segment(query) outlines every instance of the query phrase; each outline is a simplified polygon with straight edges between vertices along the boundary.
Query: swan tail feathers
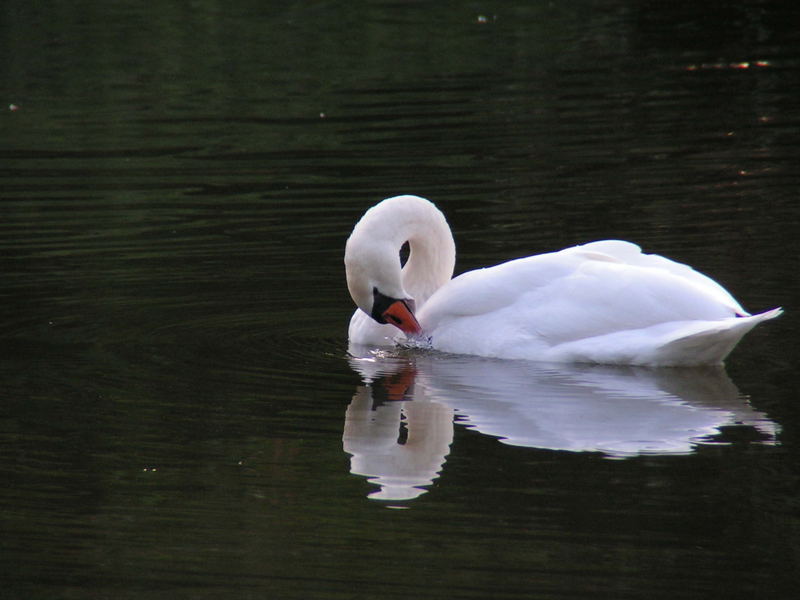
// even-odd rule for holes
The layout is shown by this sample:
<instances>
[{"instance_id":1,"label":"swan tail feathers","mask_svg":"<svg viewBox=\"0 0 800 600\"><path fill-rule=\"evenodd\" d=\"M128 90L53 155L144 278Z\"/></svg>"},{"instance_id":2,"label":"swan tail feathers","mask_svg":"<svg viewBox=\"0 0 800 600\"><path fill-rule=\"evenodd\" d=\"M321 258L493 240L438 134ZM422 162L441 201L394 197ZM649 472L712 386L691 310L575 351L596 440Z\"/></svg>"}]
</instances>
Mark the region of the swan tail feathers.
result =
<instances>
[{"instance_id":1,"label":"swan tail feathers","mask_svg":"<svg viewBox=\"0 0 800 600\"><path fill-rule=\"evenodd\" d=\"M686 327L691 331L682 330L674 337L660 346L657 351L658 358L657 362L664 365L698 365L721 364L742 338L746 334L761 322L775 318L782 314L782 308L776 308L756 315L741 316L719 322L699 324L693 324Z\"/></svg>"},{"instance_id":2,"label":"swan tail feathers","mask_svg":"<svg viewBox=\"0 0 800 600\"><path fill-rule=\"evenodd\" d=\"M755 319L757 318L759 322L775 318L779 316L784 312L782 307L778 307L749 317Z\"/></svg>"},{"instance_id":3,"label":"swan tail feathers","mask_svg":"<svg viewBox=\"0 0 800 600\"><path fill-rule=\"evenodd\" d=\"M559 344L549 351L547 359L558 362L584 362L608 364L626 364L656 366L696 366L721 364L745 334L761 322L777 317L782 313L782 309L777 308L755 315L741 315L713 321L690 321L662 323L648 328L622 331L590 338Z\"/></svg>"}]
</instances>

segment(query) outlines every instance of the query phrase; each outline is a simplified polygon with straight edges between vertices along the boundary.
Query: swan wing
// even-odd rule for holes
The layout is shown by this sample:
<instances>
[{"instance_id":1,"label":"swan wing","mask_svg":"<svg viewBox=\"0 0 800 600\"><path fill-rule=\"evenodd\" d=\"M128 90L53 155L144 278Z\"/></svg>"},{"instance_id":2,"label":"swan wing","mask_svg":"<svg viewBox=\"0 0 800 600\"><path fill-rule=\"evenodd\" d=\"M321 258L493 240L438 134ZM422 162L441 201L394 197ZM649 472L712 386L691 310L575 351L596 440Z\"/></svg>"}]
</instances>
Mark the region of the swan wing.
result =
<instances>
[{"instance_id":1,"label":"swan wing","mask_svg":"<svg viewBox=\"0 0 800 600\"><path fill-rule=\"evenodd\" d=\"M665 271L705 291L707 295L716 299L721 305L725 305L735 312L741 315L748 314L726 289L709 277L682 263L677 262L656 254L647 254L642 252L639 246L630 242L618 240L603 240L571 248L566 251L586 255L593 254L607 257L612 260L625 264Z\"/></svg>"},{"instance_id":2,"label":"swan wing","mask_svg":"<svg viewBox=\"0 0 800 600\"><path fill-rule=\"evenodd\" d=\"M709 278L686 266L659 256L643 254L636 244L611 240L578 246L557 252L510 261L494 267L472 271L455 278L435 293L420 311L418 317L433 346L441 350L482 355L541 360L587 360L599 362L659 362L655 359L638 358L653 348L699 332L697 323L734 320L747 314L725 289ZM688 324L696 324L688 330L681 330Z\"/></svg>"}]
</instances>

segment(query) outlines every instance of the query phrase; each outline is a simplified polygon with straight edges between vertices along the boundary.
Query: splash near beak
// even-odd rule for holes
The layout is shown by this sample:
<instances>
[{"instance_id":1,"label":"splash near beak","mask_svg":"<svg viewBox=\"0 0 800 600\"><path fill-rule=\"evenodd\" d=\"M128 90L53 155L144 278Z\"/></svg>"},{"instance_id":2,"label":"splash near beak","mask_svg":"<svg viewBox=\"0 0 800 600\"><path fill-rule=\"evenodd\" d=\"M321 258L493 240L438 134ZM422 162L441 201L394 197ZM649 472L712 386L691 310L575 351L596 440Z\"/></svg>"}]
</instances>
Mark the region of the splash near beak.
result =
<instances>
[{"instance_id":1,"label":"splash near beak","mask_svg":"<svg viewBox=\"0 0 800 600\"><path fill-rule=\"evenodd\" d=\"M388 306L388 307L381 315L385 322L394 325L406 334L415 335L422 333L422 329L419 323L413 314L412 310L404 300L396 300Z\"/></svg>"}]
</instances>

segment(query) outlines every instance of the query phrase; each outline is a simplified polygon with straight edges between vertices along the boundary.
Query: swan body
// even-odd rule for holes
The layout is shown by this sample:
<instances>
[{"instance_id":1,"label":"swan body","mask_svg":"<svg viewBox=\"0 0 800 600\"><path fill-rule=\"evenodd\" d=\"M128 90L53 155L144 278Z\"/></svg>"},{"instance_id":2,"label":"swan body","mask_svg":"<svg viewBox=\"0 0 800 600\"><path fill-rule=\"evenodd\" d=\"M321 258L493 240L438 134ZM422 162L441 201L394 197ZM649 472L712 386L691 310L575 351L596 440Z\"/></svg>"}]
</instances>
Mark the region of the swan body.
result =
<instances>
[{"instance_id":1,"label":"swan body","mask_svg":"<svg viewBox=\"0 0 800 600\"><path fill-rule=\"evenodd\" d=\"M358 307L348 326L350 343L374 346L419 345L450 353L541 361L668 366L720 364L740 339L759 322L779 316L781 308L750 316L722 286L692 268L657 255L644 254L636 244L617 240L598 241L554 252L513 260L496 266L467 272L451 280L455 259L455 244L444 216L431 202L416 196L398 196L384 200L366 212L348 239L345 254L348 288ZM411 254L401 269L398 251L408 241Z\"/></svg>"}]
</instances>

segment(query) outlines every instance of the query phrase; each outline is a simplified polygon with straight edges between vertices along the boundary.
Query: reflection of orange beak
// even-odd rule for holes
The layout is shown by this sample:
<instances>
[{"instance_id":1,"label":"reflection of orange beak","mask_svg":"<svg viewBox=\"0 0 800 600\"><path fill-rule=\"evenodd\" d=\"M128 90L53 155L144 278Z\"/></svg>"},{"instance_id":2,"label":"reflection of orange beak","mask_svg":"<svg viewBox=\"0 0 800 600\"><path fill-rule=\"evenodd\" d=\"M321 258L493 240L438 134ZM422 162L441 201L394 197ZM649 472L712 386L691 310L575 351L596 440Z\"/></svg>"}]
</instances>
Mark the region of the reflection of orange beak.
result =
<instances>
[{"instance_id":1,"label":"reflection of orange beak","mask_svg":"<svg viewBox=\"0 0 800 600\"><path fill-rule=\"evenodd\" d=\"M384 379L383 386L387 393L388 399L392 401L401 401L405 399L406 394L414 383L416 372L414 368L409 366L402 371Z\"/></svg>"},{"instance_id":2,"label":"reflection of orange beak","mask_svg":"<svg viewBox=\"0 0 800 600\"><path fill-rule=\"evenodd\" d=\"M404 300L396 300L381 314L386 322L394 325L407 334L419 335L422 331L421 326Z\"/></svg>"}]
</instances>

